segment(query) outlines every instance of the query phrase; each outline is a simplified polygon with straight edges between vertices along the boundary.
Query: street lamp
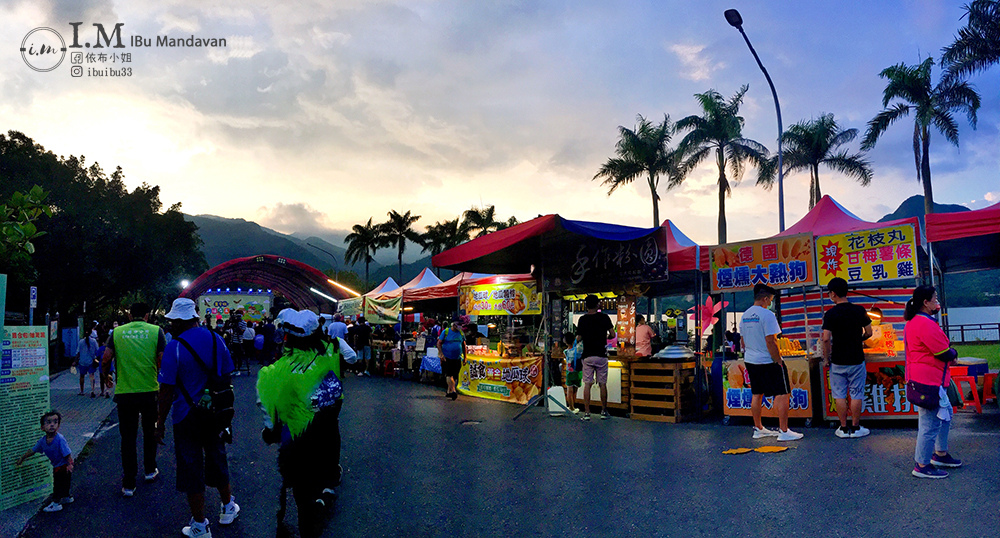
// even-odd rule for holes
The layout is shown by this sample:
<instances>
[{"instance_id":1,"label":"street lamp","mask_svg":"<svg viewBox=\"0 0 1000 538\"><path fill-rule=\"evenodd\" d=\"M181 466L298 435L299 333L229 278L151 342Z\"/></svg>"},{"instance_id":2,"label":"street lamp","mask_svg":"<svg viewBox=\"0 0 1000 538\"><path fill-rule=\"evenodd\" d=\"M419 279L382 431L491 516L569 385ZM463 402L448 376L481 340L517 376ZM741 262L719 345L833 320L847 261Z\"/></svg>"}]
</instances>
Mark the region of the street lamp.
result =
<instances>
[{"instance_id":1,"label":"street lamp","mask_svg":"<svg viewBox=\"0 0 1000 538\"><path fill-rule=\"evenodd\" d=\"M186 279L182 279L179 284L182 289L186 289L189 285L190 284L189 280Z\"/></svg>"},{"instance_id":2,"label":"street lamp","mask_svg":"<svg viewBox=\"0 0 1000 538\"><path fill-rule=\"evenodd\" d=\"M739 30L764 75L769 86L774 100L777 115L778 129L778 194L779 216L779 232L785 231L784 206L783 194L782 145L782 136L783 132L780 107L776 91L770 76L759 58L748 37L742 28L743 20L739 12L735 9L728 9L724 14L727 21L730 25Z\"/></svg>"},{"instance_id":3,"label":"street lamp","mask_svg":"<svg viewBox=\"0 0 1000 538\"><path fill-rule=\"evenodd\" d=\"M307 245L312 247L325 253L330 256L334 263L335 275L335 280L339 280L339 264L337 260L335 255L328 251L322 248L317 246L310 243L306 243Z\"/></svg>"}]
</instances>

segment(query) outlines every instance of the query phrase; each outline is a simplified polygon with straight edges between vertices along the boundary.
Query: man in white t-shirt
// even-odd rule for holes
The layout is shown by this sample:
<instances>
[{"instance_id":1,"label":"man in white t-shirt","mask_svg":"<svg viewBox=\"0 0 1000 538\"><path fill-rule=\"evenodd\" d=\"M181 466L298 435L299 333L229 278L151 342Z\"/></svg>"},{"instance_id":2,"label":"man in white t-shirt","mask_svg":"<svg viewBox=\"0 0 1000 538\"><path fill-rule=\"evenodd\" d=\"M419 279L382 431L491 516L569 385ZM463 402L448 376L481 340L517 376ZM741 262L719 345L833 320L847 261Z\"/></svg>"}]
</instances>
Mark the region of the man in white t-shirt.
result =
<instances>
[{"instance_id":1,"label":"man in white t-shirt","mask_svg":"<svg viewBox=\"0 0 1000 538\"><path fill-rule=\"evenodd\" d=\"M763 284L757 284L754 288L754 305L744 312L740 326L744 350L744 361L750 380L750 386L752 393L752 413L754 425L753 439L776 436L778 441L788 441L801 439L803 435L788 429L788 419L790 386L787 368L781 358L777 339L781 329L774 313L769 309L777 292L772 288ZM779 418L779 432L764 428L761 421L762 406L764 397L773 397L773 407Z\"/></svg>"}]
</instances>

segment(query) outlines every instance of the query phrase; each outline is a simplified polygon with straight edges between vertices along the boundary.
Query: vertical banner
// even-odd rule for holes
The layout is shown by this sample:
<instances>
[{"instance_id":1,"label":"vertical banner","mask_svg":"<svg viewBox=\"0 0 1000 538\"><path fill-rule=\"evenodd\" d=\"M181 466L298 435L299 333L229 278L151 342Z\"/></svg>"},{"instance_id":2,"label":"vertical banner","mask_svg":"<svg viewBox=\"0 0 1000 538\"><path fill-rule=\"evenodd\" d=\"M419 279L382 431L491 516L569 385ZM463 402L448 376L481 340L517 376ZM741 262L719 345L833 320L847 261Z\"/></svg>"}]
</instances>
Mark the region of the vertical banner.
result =
<instances>
[{"instance_id":1,"label":"vertical banner","mask_svg":"<svg viewBox=\"0 0 1000 538\"><path fill-rule=\"evenodd\" d=\"M899 279L914 279L916 272L916 239L913 225L901 225L870 230L818 237L817 242L819 265L819 284L824 286L837 276L851 283L870 282Z\"/></svg>"},{"instance_id":2,"label":"vertical banner","mask_svg":"<svg viewBox=\"0 0 1000 538\"><path fill-rule=\"evenodd\" d=\"M635 330L636 300L636 296L619 296L617 307L617 322L616 326L617 336L619 344L635 345Z\"/></svg>"},{"instance_id":3,"label":"vertical banner","mask_svg":"<svg viewBox=\"0 0 1000 538\"><path fill-rule=\"evenodd\" d=\"M51 466L44 456L36 455L20 466L15 465L18 456L31 449L43 434L39 427L39 419L50 407L50 396L48 370L48 341L47 327L5 327L2 332L2 345L0 349L0 423L4 429L0 439L0 511L48 495L51 491L52 479Z\"/></svg>"}]
</instances>

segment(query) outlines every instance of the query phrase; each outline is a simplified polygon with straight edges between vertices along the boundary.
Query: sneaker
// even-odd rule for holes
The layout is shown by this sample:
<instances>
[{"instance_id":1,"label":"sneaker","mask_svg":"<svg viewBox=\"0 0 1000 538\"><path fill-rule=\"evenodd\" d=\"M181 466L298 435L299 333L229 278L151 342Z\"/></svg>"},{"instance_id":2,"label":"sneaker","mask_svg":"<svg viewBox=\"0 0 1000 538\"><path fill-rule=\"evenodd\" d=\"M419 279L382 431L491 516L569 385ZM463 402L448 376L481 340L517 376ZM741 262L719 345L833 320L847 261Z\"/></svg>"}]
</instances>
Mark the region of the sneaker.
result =
<instances>
[{"instance_id":1,"label":"sneaker","mask_svg":"<svg viewBox=\"0 0 1000 538\"><path fill-rule=\"evenodd\" d=\"M200 523L195 523L192 518L188 526L183 527L181 532L185 536L196 538L211 538L212 535L209 527L209 523L207 519Z\"/></svg>"},{"instance_id":2,"label":"sneaker","mask_svg":"<svg viewBox=\"0 0 1000 538\"><path fill-rule=\"evenodd\" d=\"M152 482L156 480L159 474L158 468L154 468L154 472L143 475L146 482Z\"/></svg>"},{"instance_id":3,"label":"sneaker","mask_svg":"<svg viewBox=\"0 0 1000 538\"><path fill-rule=\"evenodd\" d=\"M130 498L134 496L135 488L125 488L123 487L121 491L123 496L126 497Z\"/></svg>"},{"instance_id":4,"label":"sneaker","mask_svg":"<svg viewBox=\"0 0 1000 538\"><path fill-rule=\"evenodd\" d=\"M836 437L844 439L851 438L851 427L840 427L835 431Z\"/></svg>"},{"instance_id":5,"label":"sneaker","mask_svg":"<svg viewBox=\"0 0 1000 538\"><path fill-rule=\"evenodd\" d=\"M43 508L43 512L54 512L61 511L63 508L62 504L53 501L48 505Z\"/></svg>"},{"instance_id":6,"label":"sneaker","mask_svg":"<svg viewBox=\"0 0 1000 538\"><path fill-rule=\"evenodd\" d=\"M858 426L857 428L852 430L851 435L852 438L859 438L867 436L871 433L869 429L863 426Z\"/></svg>"},{"instance_id":7,"label":"sneaker","mask_svg":"<svg viewBox=\"0 0 1000 538\"><path fill-rule=\"evenodd\" d=\"M805 436L803 434L795 432L789 429L779 433L777 437L777 441L792 441L801 439Z\"/></svg>"},{"instance_id":8,"label":"sneaker","mask_svg":"<svg viewBox=\"0 0 1000 538\"><path fill-rule=\"evenodd\" d=\"M606 411L602 411L600 417L602 420L606 420L611 418L611 415Z\"/></svg>"},{"instance_id":9,"label":"sneaker","mask_svg":"<svg viewBox=\"0 0 1000 538\"><path fill-rule=\"evenodd\" d=\"M338 497L338 492L337 494L336 488L324 488L321 492L321 496L331 501L336 501Z\"/></svg>"},{"instance_id":10,"label":"sneaker","mask_svg":"<svg viewBox=\"0 0 1000 538\"><path fill-rule=\"evenodd\" d=\"M240 511L240 507L235 501L235 497L231 496L230 504L222 505L220 513L219 522L220 525L230 525L236 518Z\"/></svg>"},{"instance_id":11,"label":"sneaker","mask_svg":"<svg viewBox=\"0 0 1000 538\"><path fill-rule=\"evenodd\" d=\"M948 473L929 464L924 467L916 463L914 468L911 472L912 476L929 479L942 479L948 477Z\"/></svg>"},{"instance_id":12,"label":"sneaker","mask_svg":"<svg viewBox=\"0 0 1000 538\"><path fill-rule=\"evenodd\" d=\"M591 417L589 413L584 413L584 414L581 418L582 421L590 421L591 419Z\"/></svg>"},{"instance_id":13,"label":"sneaker","mask_svg":"<svg viewBox=\"0 0 1000 538\"><path fill-rule=\"evenodd\" d=\"M574 408L570 411L574 414L579 414L580 412L580 410L576 408Z\"/></svg>"},{"instance_id":14,"label":"sneaker","mask_svg":"<svg viewBox=\"0 0 1000 538\"><path fill-rule=\"evenodd\" d=\"M779 435L779 432L770 430L765 427L759 429L754 426L753 439L759 439L767 437L775 437Z\"/></svg>"},{"instance_id":15,"label":"sneaker","mask_svg":"<svg viewBox=\"0 0 1000 538\"><path fill-rule=\"evenodd\" d=\"M945 467L956 468L962 466L962 461L952 457L949 453L944 456L938 456L936 453L931 456L931 465L938 467Z\"/></svg>"},{"instance_id":16,"label":"sneaker","mask_svg":"<svg viewBox=\"0 0 1000 538\"><path fill-rule=\"evenodd\" d=\"M70 504L74 502L76 500L71 496L67 496L69 497L64 497L58 502L61 504Z\"/></svg>"}]
</instances>

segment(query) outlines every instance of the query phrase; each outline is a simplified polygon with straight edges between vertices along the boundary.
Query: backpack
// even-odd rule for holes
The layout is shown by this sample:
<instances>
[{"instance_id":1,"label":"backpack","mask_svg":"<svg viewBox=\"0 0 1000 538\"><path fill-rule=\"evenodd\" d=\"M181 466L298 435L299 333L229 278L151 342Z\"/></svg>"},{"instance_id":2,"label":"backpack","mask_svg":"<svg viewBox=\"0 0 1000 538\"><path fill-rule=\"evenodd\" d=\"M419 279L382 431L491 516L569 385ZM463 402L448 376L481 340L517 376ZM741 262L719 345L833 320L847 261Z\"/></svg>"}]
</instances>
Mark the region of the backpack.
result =
<instances>
[{"instance_id":1,"label":"backpack","mask_svg":"<svg viewBox=\"0 0 1000 538\"><path fill-rule=\"evenodd\" d=\"M235 413L234 406L234 394L232 385L225 382L223 378L217 374L217 351L218 339L213 333L212 369L208 367L191 345L181 337L174 338L186 349L208 378L208 382L197 403L182 384L177 385L190 408L192 413L200 413L211 421L213 433L217 435L226 443L232 443L231 423Z\"/></svg>"}]
</instances>

